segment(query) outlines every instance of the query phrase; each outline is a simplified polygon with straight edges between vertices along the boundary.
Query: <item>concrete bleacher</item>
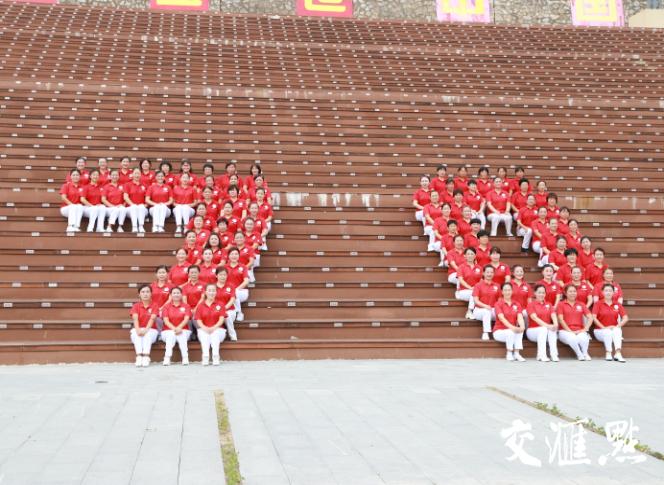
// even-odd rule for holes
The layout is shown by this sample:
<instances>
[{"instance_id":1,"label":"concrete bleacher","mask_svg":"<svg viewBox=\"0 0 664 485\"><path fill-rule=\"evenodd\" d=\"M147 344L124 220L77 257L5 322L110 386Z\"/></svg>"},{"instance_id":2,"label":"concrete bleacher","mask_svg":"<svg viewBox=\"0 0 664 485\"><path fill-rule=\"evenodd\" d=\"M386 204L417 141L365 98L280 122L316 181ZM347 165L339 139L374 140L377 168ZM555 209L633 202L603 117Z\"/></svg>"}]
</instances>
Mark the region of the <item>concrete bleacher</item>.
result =
<instances>
[{"instance_id":1,"label":"concrete bleacher","mask_svg":"<svg viewBox=\"0 0 664 485\"><path fill-rule=\"evenodd\" d=\"M664 40L660 31L446 25L171 13L94 8L0 3L0 237L0 284L3 306L0 316L0 363L130 359L128 304L134 301L136 284L152 280L155 265L172 263L174 250L183 243L169 234L64 235L65 221L60 217L58 189L76 156L85 155L92 164L103 155L116 168L120 157L193 161L195 171L206 161L216 161L219 172L227 160L236 159L243 176L251 163L260 162L276 200L275 222L236 341L222 346L222 358L430 357L478 357L503 355L501 344L480 342L480 323L464 320L465 306L456 301L413 216L409 201L422 173L433 173L436 164L468 165L473 175L480 166L525 166L530 180L543 179L581 223L581 231L607 250L607 259L624 289L631 322L626 331L626 356L664 356L663 263L660 256L664 242L663 162L664 124L660 103L664 90L664 62L654 46ZM518 240L498 237L494 244L502 248L506 262L525 264L529 281L537 280L535 258L520 254Z\"/></svg>"}]
</instances>

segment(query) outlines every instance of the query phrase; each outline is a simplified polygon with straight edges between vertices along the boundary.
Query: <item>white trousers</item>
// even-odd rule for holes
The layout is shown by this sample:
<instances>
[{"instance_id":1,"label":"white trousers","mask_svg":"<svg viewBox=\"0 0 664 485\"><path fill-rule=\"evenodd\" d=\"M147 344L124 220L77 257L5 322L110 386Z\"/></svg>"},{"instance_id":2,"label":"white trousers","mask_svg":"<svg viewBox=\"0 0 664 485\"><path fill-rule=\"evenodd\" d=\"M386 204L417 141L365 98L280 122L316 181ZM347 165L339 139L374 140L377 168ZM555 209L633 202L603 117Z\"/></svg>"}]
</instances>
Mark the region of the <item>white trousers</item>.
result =
<instances>
[{"instance_id":1,"label":"white trousers","mask_svg":"<svg viewBox=\"0 0 664 485\"><path fill-rule=\"evenodd\" d=\"M557 357L558 355L557 343L558 339L558 335L556 331L543 327L534 327L526 329L526 337L532 342L537 342L537 357L542 358L547 356L546 348L548 343L551 357Z\"/></svg>"},{"instance_id":2,"label":"white trousers","mask_svg":"<svg viewBox=\"0 0 664 485\"><path fill-rule=\"evenodd\" d=\"M177 226L183 226L188 224L190 219L195 213L194 209L187 205L176 204L173 209L173 214L175 218Z\"/></svg>"},{"instance_id":3,"label":"white trousers","mask_svg":"<svg viewBox=\"0 0 664 485\"><path fill-rule=\"evenodd\" d=\"M474 299L472 295L473 289L463 289L455 291L455 298L459 300L466 301L468 302L468 308L471 312L475 306Z\"/></svg>"},{"instance_id":4,"label":"white trousers","mask_svg":"<svg viewBox=\"0 0 664 485\"><path fill-rule=\"evenodd\" d=\"M504 342L508 351L517 350L523 350L523 333L514 331L509 329L502 329L493 332L493 336L495 340L500 342Z\"/></svg>"},{"instance_id":5,"label":"white trousers","mask_svg":"<svg viewBox=\"0 0 664 485\"><path fill-rule=\"evenodd\" d=\"M128 207L128 210L133 230L143 226L148 212L146 207L142 204L133 204Z\"/></svg>"},{"instance_id":6,"label":"white trousers","mask_svg":"<svg viewBox=\"0 0 664 485\"><path fill-rule=\"evenodd\" d=\"M480 220L481 222L481 229L485 229L487 220L485 215L484 212L479 212L472 211L472 218L476 218Z\"/></svg>"},{"instance_id":7,"label":"white trousers","mask_svg":"<svg viewBox=\"0 0 664 485\"><path fill-rule=\"evenodd\" d=\"M165 343L166 350L165 351L165 357L170 358L172 357L174 347L177 341L182 357L188 357L188 349L187 342L191 335L191 331L183 329L177 336L173 330L163 330L161 333L161 338Z\"/></svg>"},{"instance_id":8,"label":"white trousers","mask_svg":"<svg viewBox=\"0 0 664 485\"><path fill-rule=\"evenodd\" d=\"M246 289L236 289L235 297L236 295L235 304L235 310L236 314L242 314L241 305L241 303L246 302L248 299L249 293L248 289L244 288Z\"/></svg>"},{"instance_id":9,"label":"white trousers","mask_svg":"<svg viewBox=\"0 0 664 485\"><path fill-rule=\"evenodd\" d=\"M622 346L622 328L617 326L611 326L613 327L597 328L594 330L594 334L597 340L602 342L604 344L606 352L612 352L613 348L616 350L620 350Z\"/></svg>"},{"instance_id":10,"label":"white trousers","mask_svg":"<svg viewBox=\"0 0 664 485\"><path fill-rule=\"evenodd\" d=\"M152 218L153 224L153 228L158 227L163 228L165 225L165 220L170 216L171 212L169 208L166 204L157 204L149 209L149 212Z\"/></svg>"},{"instance_id":11,"label":"white trousers","mask_svg":"<svg viewBox=\"0 0 664 485\"><path fill-rule=\"evenodd\" d=\"M432 226L429 225L424 227L424 234L428 236L429 237L428 250L430 251L437 250L436 247L436 238L435 233Z\"/></svg>"},{"instance_id":12,"label":"white trousers","mask_svg":"<svg viewBox=\"0 0 664 485\"><path fill-rule=\"evenodd\" d=\"M458 286L458 277L456 272L455 272L448 274L448 282L451 284L455 286Z\"/></svg>"},{"instance_id":13,"label":"white trousers","mask_svg":"<svg viewBox=\"0 0 664 485\"><path fill-rule=\"evenodd\" d=\"M211 334L202 329L199 329L197 334L201 347L203 359L204 360L209 358L211 347L213 357L218 358L220 353L219 349L221 342L226 338L226 329L222 328L216 328Z\"/></svg>"},{"instance_id":14,"label":"white trousers","mask_svg":"<svg viewBox=\"0 0 664 485\"><path fill-rule=\"evenodd\" d=\"M81 204L74 204L61 207L60 211L62 216L67 218L68 222L68 227L79 228L81 224L81 220L83 216L84 210L84 206Z\"/></svg>"},{"instance_id":15,"label":"white trousers","mask_svg":"<svg viewBox=\"0 0 664 485\"><path fill-rule=\"evenodd\" d=\"M585 355L588 351L590 337L587 332L585 332L578 334L564 330L559 330L559 340L563 343L571 347L577 357L581 357Z\"/></svg>"},{"instance_id":16,"label":"white trousers","mask_svg":"<svg viewBox=\"0 0 664 485\"><path fill-rule=\"evenodd\" d=\"M487 333L491 332L492 326L492 321L496 319L494 309L477 308L476 306L473 311L473 317L477 320L481 321L483 326L483 332Z\"/></svg>"},{"instance_id":17,"label":"white trousers","mask_svg":"<svg viewBox=\"0 0 664 485\"><path fill-rule=\"evenodd\" d=\"M87 206L84 207L83 212L84 217L89 219L87 230L90 231L94 230L95 222L97 226L97 231L101 232L105 229L104 224L106 212L106 206L99 204L101 205Z\"/></svg>"},{"instance_id":18,"label":"white trousers","mask_svg":"<svg viewBox=\"0 0 664 485\"><path fill-rule=\"evenodd\" d=\"M537 253L541 253L541 240L533 242L532 247L533 251Z\"/></svg>"},{"instance_id":19,"label":"white trousers","mask_svg":"<svg viewBox=\"0 0 664 485\"><path fill-rule=\"evenodd\" d=\"M236 311L234 310L228 310L227 312L227 316L225 320L226 326L228 330L228 333L229 337L233 338L237 338L237 334L235 328L234 329L234 324L236 316Z\"/></svg>"},{"instance_id":20,"label":"white trousers","mask_svg":"<svg viewBox=\"0 0 664 485\"><path fill-rule=\"evenodd\" d=\"M152 344L154 344L157 339L158 335L158 331L156 329L152 328L147 331L145 335L139 336L135 329L133 327L130 332L130 337L133 344L135 348L135 353L138 355L149 355L151 350Z\"/></svg>"},{"instance_id":21,"label":"white trousers","mask_svg":"<svg viewBox=\"0 0 664 485\"><path fill-rule=\"evenodd\" d=\"M415 212L415 216L418 221L422 222L424 221L424 217L423 210L419 210Z\"/></svg>"},{"instance_id":22,"label":"white trousers","mask_svg":"<svg viewBox=\"0 0 664 485\"><path fill-rule=\"evenodd\" d=\"M502 222L505 227L507 235L512 235L512 226L513 220L510 214L498 213L490 213L487 217L491 224L491 236L496 236L498 228L498 225Z\"/></svg>"},{"instance_id":23,"label":"white trousers","mask_svg":"<svg viewBox=\"0 0 664 485\"><path fill-rule=\"evenodd\" d=\"M106 208L108 216L108 222L109 226L113 225L117 222L120 227L124 224L128 211L127 207L123 206L114 206L112 207L108 207Z\"/></svg>"},{"instance_id":24,"label":"white trousers","mask_svg":"<svg viewBox=\"0 0 664 485\"><path fill-rule=\"evenodd\" d=\"M519 226L517 229L517 234L518 236L523 238L523 242L521 247L525 249L528 249L532 240L533 234L533 232L531 228L524 229L523 227Z\"/></svg>"}]
</instances>

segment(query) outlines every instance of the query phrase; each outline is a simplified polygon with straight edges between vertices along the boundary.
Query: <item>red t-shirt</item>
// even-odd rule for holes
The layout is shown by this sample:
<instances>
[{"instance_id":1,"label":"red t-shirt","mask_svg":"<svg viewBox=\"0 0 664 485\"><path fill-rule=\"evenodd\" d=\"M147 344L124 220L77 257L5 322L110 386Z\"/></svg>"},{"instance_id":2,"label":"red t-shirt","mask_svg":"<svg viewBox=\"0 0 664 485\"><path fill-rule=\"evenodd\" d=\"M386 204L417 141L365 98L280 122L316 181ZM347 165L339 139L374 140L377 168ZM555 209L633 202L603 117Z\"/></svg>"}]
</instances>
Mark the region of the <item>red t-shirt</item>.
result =
<instances>
[{"instance_id":1,"label":"red t-shirt","mask_svg":"<svg viewBox=\"0 0 664 485\"><path fill-rule=\"evenodd\" d=\"M464 235L464 247L467 248L472 248L476 249L479 245L479 241L476 235L471 232Z\"/></svg>"},{"instance_id":2,"label":"red t-shirt","mask_svg":"<svg viewBox=\"0 0 664 485\"><path fill-rule=\"evenodd\" d=\"M86 190L84 186L79 184L78 186L70 182L61 185L60 194L66 196L71 203L76 204L80 204L80 198L85 195ZM63 201L61 205L64 208L67 204Z\"/></svg>"},{"instance_id":3,"label":"red t-shirt","mask_svg":"<svg viewBox=\"0 0 664 485\"><path fill-rule=\"evenodd\" d=\"M221 210L221 206L217 201L212 200L212 201L208 203L204 202L206 209L206 217L211 219L215 221L219 218L219 214Z\"/></svg>"},{"instance_id":4,"label":"red t-shirt","mask_svg":"<svg viewBox=\"0 0 664 485\"><path fill-rule=\"evenodd\" d=\"M424 207L426 205L430 203L430 190L428 191L423 190L425 189L419 188L413 195L413 200L417 202L420 206Z\"/></svg>"},{"instance_id":5,"label":"red t-shirt","mask_svg":"<svg viewBox=\"0 0 664 485\"><path fill-rule=\"evenodd\" d=\"M549 253L549 257L548 262L554 265L559 268L567 263L567 259L563 252L559 251L557 248Z\"/></svg>"},{"instance_id":6,"label":"red t-shirt","mask_svg":"<svg viewBox=\"0 0 664 485\"><path fill-rule=\"evenodd\" d=\"M566 301L561 301L556 308L556 312L559 318L562 317L571 331L578 331L584 329L584 323L583 316L591 317L591 314L585 304L578 301L576 301L573 305Z\"/></svg>"},{"instance_id":7,"label":"red t-shirt","mask_svg":"<svg viewBox=\"0 0 664 485\"><path fill-rule=\"evenodd\" d=\"M86 185L89 183L90 179L90 173L87 169L83 169L85 170L80 171L80 174L79 185ZM71 174L67 174L65 181L66 183L70 183L71 181Z\"/></svg>"},{"instance_id":8,"label":"red t-shirt","mask_svg":"<svg viewBox=\"0 0 664 485\"><path fill-rule=\"evenodd\" d=\"M210 305L205 301L203 301L196 310L195 315L195 320L201 324L209 328L215 326L221 318L226 316L226 312L224 306L215 302ZM222 324L221 328L225 328L225 320Z\"/></svg>"},{"instance_id":9,"label":"red t-shirt","mask_svg":"<svg viewBox=\"0 0 664 485\"><path fill-rule=\"evenodd\" d=\"M203 248L207 242L211 234L210 230L205 229L201 229L200 232L196 233L196 241L195 243L199 248Z\"/></svg>"},{"instance_id":10,"label":"red t-shirt","mask_svg":"<svg viewBox=\"0 0 664 485\"><path fill-rule=\"evenodd\" d=\"M536 204L536 208L548 206L547 205L548 192L541 193L537 192L533 195L535 195Z\"/></svg>"},{"instance_id":11,"label":"red t-shirt","mask_svg":"<svg viewBox=\"0 0 664 485\"><path fill-rule=\"evenodd\" d=\"M441 217L442 215L442 210L440 205L437 207L430 203L423 208L424 215L429 217L435 222L437 218ZM427 220L425 224L430 225Z\"/></svg>"},{"instance_id":12,"label":"red t-shirt","mask_svg":"<svg viewBox=\"0 0 664 485\"><path fill-rule=\"evenodd\" d=\"M529 298L532 298L533 294L532 286L525 281L523 281L519 284L515 283L517 282L512 279L513 293L512 299L518 303L524 308L527 308Z\"/></svg>"},{"instance_id":13,"label":"red t-shirt","mask_svg":"<svg viewBox=\"0 0 664 485\"><path fill-rule=\"evenodd\" d=\"M458 219L457 222L458 233L464 237L468 234L472 232L472 227L470 223L470 221L467 221L463 219Z\"/></svg>"},{"instance_id":14,"label":"red t-shirt","mask_svg":"<svg viewBox=\"0 0 664 485\"><path fill-rule=\"evenodd\" d=\"M84 197L90 204L95 205L100 205L101 203L102 187L99 185L90 183L84 187L85 189Z\"/></svg>"},{"instance_id":15,"label":"red t-shirt","mask_svg":"<svg viewBox=\"0 0 664 485\"><path fill-rule=\"evenodd\" d=\"M173 287L168 281L163 287L159 287L156 281L150 285L152 292L152 302L160 308L164 305L170 296L170 293Z\"/></svg>"},{"instance_id":16,"label":"red t-shirt","mask_svg":"<svg viewBox=\"0 0 664 485\"><path fill-rule=\"evenodd\" d=\"M470 266L466 261L460 265L457 274L469 285L473 287L481 280L482 276L482 267L477 264ZM459 289L463 290L468 289L459 285Z\"/></svg>"},{"instance_id":17,"label":"red t-shirt","mask_svg":"<svg viewBox=\"0 0 664 485\"><path fill-rule=\"evenodd\" d=\"M440 193L445 191L446 189L447 177L443 179L436 177L431 181L430 186L431 190L433 190Z\"/></svg>"},{"instance_id":18,"label":"red t-shirt","mask_svg":"<svg viewBox=\"0 0 664 485\"><path fill-rule=\"evenodd\" d=\"M468 183L469 179L467 178L455 177L454 180L454 189L457 190L461 190L465 193L468 189Z\"/></svg>"},{"instance_id":19,"label":"red t-shirt","mask_svg":"<svg viewBox=\"0 0 664 485\"><path fill-rule=\"evenodd\" d=\"M451 204L450 217L452 219L458 220L462 218L462 210L464 206L462 202L460 205L453 201Z\"/></svg>"},{"instance_id":20,"label":"red t-shirt","mask_svg":"<svg viewBox=\"0 0 664 485\"><path fill-rule=\"evenodd\" d=\"M191 281L187 281L182 287L183 294L186 298L187 303L190 307L194 308L200 302L201 298L205 291L205 284L199 280L193 285Z\"/></svg>"},{"instance_id":21,"label":"red t-shirt","mask_svg":"<svg viewBox=\"0 0 664 485\"><path fill-rule=\"evenodd\" d=\"M481 179L476 179L477 184L477 188L479 192L482 196L486 198L486 196L489 192L494 190L494 188L493 181L489 179L485 180Z\"/></svg>"},{"instance_id":22,"label":"red t-shirt","mask_svg":"<svg viewBox=\"0 0 664 485\"><path fill-rule=\"evenodd\" d=\"M578 259L578 264L583 267L586 268L594 263L595 260L593 251L591 249L590 253L586 253L582 250L579 250Z\"/></svg>"},{"instance_id":23,"label":"red t-shirt","mask_svg":"<svg viewBox=\"0 0 664 485\"><path fill-rule=\"evenodd\" d=\"M191 309L188 304L182 303L176 307L173 303L167 303L162 310L162 319L168 318L170 323L175 327L177 327L184 321L185 317L191 318ZM164 324L163 330L170 330L170 328Z\"/></svg>"},{"instance_id":24,"label":"red t-shirt","mask_svg":"<svg viewBox=\"0 0 664 485\"><path fill-rule=\"evenodd\" d=\"M163 185L153 184L149 186L146 194L153 202L158 203L165 203L169 201L171 197L171 188L167 185Z\"/></svg>"},{"instance_id":25,"label":"red t-shirt","mask_svg":"<svg viewBox=\"0 0 664 485\"><path fill-rule=\"evenodd\" d=\"M226 267L228 274L227 284L235 288L241 285L248 276L248 271L246 266L239 264L233 268L232 268L229 263Z\"/></svg>"},{"instance_id":26,"label":"red t-shirt","mask_svg":"<svg viewBox=\"0 0 664 485\"><path fill-rule=\"evenodd\" d=\"M442 236L443 236L448 233L447 221L444 217L439 217L435 219L434 220L433 230L437 232Z\"/></svg>"},{"instance_id":27,"label":"red t-shirt","mask_svg":"<svg viewBox=\"0 0 664 485\"><path fill-rule=\"evenodd\" d=\"M173 188L173 193L174 203L180 205L188 205L193 204L196 200L196 191L194 187L188 186L185 188L180 185L175 185Z\"/></svg>"},{"instance_id":28,"label":"red t-shirt","mask_svg":"<svg viewBox=\"0 0 664 485\"><path fill-rule=\"evenodd\" d=\"M593 294L592 293L592 288L590 284L586 281L581 281L579 285L575 285L577 292L577 301L587 304L589 295Z\"/></svg>"},{"instance_id":29,"label":"red t-shirt","mask_svg":"<svg viewBox=\"0 0 664 485\"><path fill-rule=\"evenodd\" d=\"M448 274L451 274L457 272L457 270L453 268L451 262L453 262L459 267L465 263L465 257L463 251L460 252L455 249L451 249L446 254L446 259L448 263Z\"/></svg>"},{"instance_id":30,"label":"red t-shirt","mask_svg":"<svg viewBox=\"0 0 664 485\"><path fill-rule=\"evenodd\" d=\"M548 225L544 222L538 219L536 219L531 223L531 227L533 230L533 241L540 241L540 237L534 232L537 231L541 234L544 235L548 232Z\"/></svg>"},{"instance_id":31,"label":"red t-shirt","mask_svg":"<svg viewBox=\"0 0 664 485\"><path fill-rule=\"evenodd\" d=\"M109 203L115 206L120 206L124 205L124 200L123 196L124 192L124 186L116 186L109 183L103 187L102 192L102 196L104 196Z\"/></svg>"},{"instance_id":32,"label":"red t-shirt","mask_svg":"<svg viewBox=\"0 0 664 485\"><path fill-rule=\"evenodd\" d=\"M503 322L500 320L499 315L503 315L511 325L518 325L517 319L518 315L522 313L523 309L521 305L515 301L513 301L508 305L502 298L497 301L494 307L496 318L493 330L494 332L498 330L507 329Z\"/></svg>"},{"instance_id":33,"label":"red t-shirt","mask_svg":"<svg viewBox=\"0 0 664 485\"><path fill-rule=\"evenodd\" d=\"M581 245L581 238L582 236L579 232L578 234L574 236L569 233L569 228L567 233L565 235L567 242L567 247L576 249L579 254L580 254L582 250Z\"/></svg>"},{"instance_id":34,"label":"red t-shirt","mask_svg":"<svg viewBox=\"0 0 664 485\"><path fill-rule=\"evenodd\" d=\"M476 260L478 264L484 266L490 263L490 254L491 246L490 244L486 246L486 249L482 249L480 245L475 247L476 253Z\"/></svg>"},{"instance_id":35,"label":"red t-shirt","mask_svg":"<svg viewBox=\"0 0 664 485\"><path fill-rule=\"evenodd\" d=\"M497 192L493 190L486 195L487 202L491 203L495 209L499 212L505 212L506 208L509 201L509 194L504 191Z\"/></svg>"},{"instance_id":36,"label":"red t-shirt","mask_svg":"<svg viewBox=\"0 0 664 485\"><path fill-rule=\"evenodd\" d=\"M235 201L230 201L233 203L232 214L238 218L242 217L244 212L248 209L248 206L246 200L242 199L238 199ZM259 208L259 214L260 212L260 206Z\"/></svg>"},{"instance_id":37,"label":"red t-shirt","mask_svg":"<svg viewBox=\"0 0 664 485\"><path fill-rule=\"evenodd\" d=\"M603 300L594 303L592 312L603 326L608 327L617 326L619 318L624 318L626 314L623 305L616 303L609 305Z\"/></svg>"},{"instance_id":38,"label":"red t-shirt","mask_svg":"<svg viewBox=\"0 0 664 485\"><path fill-rule=\"evenodd\" d=\"M543 278L536 283L543 285L545 288L546 294L545 301L555 306L557 296L562 293L562 289L558 283L555 280L548 284Z\"/></svg>"},{"instance_id":39,"label":"red t-shirt","mask_svg":"<svg viewBox=\"0 0 664 485\"><path fill-rule=\"evenodd\" d=\"M186 263L182 265L175 264L170 268L168 278L172 285L176 286L180 286L186 283L188 279L188 275L187 272L190 265Z\"/></svg>"},{"instance_id":40,"label":"red t-shirt","mask_svg":"<svg viewBox=\"0 0 664 485\"><path fill-rule=\"evenodd\" d=\"M603 275L604 271L608 268L608 264L604 264L598 267L595 263L586 266L586 279L594 286L600 284L603 280Z\"/></svg>"},{"instance_id":41,"label":"red t-shirt","mask_svg":"<svg viewBox=\"0 0 664 485\"><path fill-rule=\"evenodd\" d=\"M532 301L528 305L527 312L530 317L533 313L534 314L543 321L547 324L552 324L552 315L554 311L552 304L546 301L541 303L537 301ZM528 328L540 327L539 323L530 318L528 324Z\"/></svg>"},{"instance_id":42,"label":"red t-shirt","mask_svg":"<svg viewBox=\"0 0 664 485\"><path fill-rule=\"evenodd\" d=\"M521 223L527 227L532 227L533 222L537 220L537 209L533 207L534 208L529 208L526 206L519 209L518 215L518 219Z\"/></svg>"},{"instance_id":43,"label":"red t-shirt","mask_svg":"<svg viewBox=\"0 0 664 485\"><path fill-rule=\"evenodd\" d=\"M148 326L148 322L153 315L157 316L159 312L158 306L153 302L146 308L143 303L140 301L135 303L130 310L130 314L133 318L133 315L138 315L138 324L140 328L144 328Z\"/></svg>"},{"instance_id":44,"label":"red t-shirt","mask_svg":"<svg viewBox=\"0 0 664 485\"><path fill-rule=\"evenodd\" d=\"M121 169L117 172L119 173L118 184L121 185L125 185L131 182L132 171L131 169L126 171L126 172Z\"/></svg>"},{"instance_id":45,"label":"red t-shirt","mask_svg":"<svg viewBox=\"0 0 664 485\"><path fill-rule=\"evenodd\" d=\"M175 174L169 173L170 174L165 174L164 183L168 185L172 188L175 186L177 178Z\"/></svg>"},{"instance_id":46,"label":"red t-shirt","mask_svg":"<svg viewBox=\"0 0 664 485\"><path fill-rule=\"evenodd\" d=\"M567 237L570 231L569 226L569 222L562 219L558 218L558 232L563 235Z\"/></svg>"},{"instance_id":47,"label":"red t-shirt","mask_svg":"<svg viewBox=\"0 0 664 485\"><path fill-rule=\"evenodd\" d=\"M99 186L103 187L104 186L108 183L110 182L110 172L111 171L107 170L104 172L99 171L99 175L98 182Z\"/></svg>"},{"instance_id":48,"label":"red t-shirt","mask_svg":"<svg viewBox=\"0 0 664 485\"><path fill-rule=\"evenodd\" d=\"M551 207L547 205L547 220L554 218L558 219L559 217L560 212L560 208L556 206Z\"/></svg>"},{"instance_id":49,"label":"red t-shirt","mask_svg":"<svg viewBox=\"0 0 664 485\"><path fill-rule=\"evenodd\" d=\"M511 276L511 271L508 265L499 262L498 266L494 266L494 274L493 281L497 283L502 286L505 282L507 276Z\"/></svg>"},{"instance_id":50,"label":"red t-shirt","mask_svg":"<svg viewBox=\"0 0 664 485\"><path fill-rule=\"evenodd\" d=\"M227 230L226 232L233 234L235 234L238 230L240 226L241 221L237 216L233 215L229 218L227 218Z\"/></svg>"},{"instance_id":51,"label":"red t-shirt","mask_svg":"<svg viewBox=\"0 0 664 485\"><path fill-rule=\"evenodd\" d=\"M202 255L202 249L197 246L193 247L195 248L190 248L186 246L184 248L187 252L187 262L191 265L195 264L201 259Z\"/></svg>"},{"instance_id":52,"label":"red t-shirt","mask_svg":"<svg viewBox=\"0 0 664 485\"><path fill-rule=\"evenodd\" d=\"M479 212L480 208L483 201L483 197L481 193L477 192L474 194L467 192L464 196L463 200L463 204L468 206L475 212Z\"/></svg>"},{"instance_id":53,"label":"red t-shirt","mask_svg":"<svg viewBox=\"0 0 664 485\"><path fill-rule=\"evenodd\" d=\"M450 251L453 249L454 245L454 239L455 235L449 234L449 233L442 236L441 243L442 247L444 247L446 251Z\"/></svg>"},{"instance_id":54,"label":"red t-shirt","mask_svg":"<svg viewBox=\"0 0 664 485\"><path fill-rule=\"evenodd\" d=\"M618 283L614 282L610 284L614 287L613 303L618 303L619 299L623 297L623 291L621 287ZM594 286L593 293L592 291L593 296L597 296L599 300L604 300L603 293L603 286L607 283L603 282Z\"/></svg>"},{"instance_id":55,"label":"red t-shirt","mask_svg":"<svg viewBox=\"0 0 664 485\"><path fill-rule=\"evenodd\" d=\"M216 283L217 279L216 273L217 265L213 264L206 266L205 264L201 264L200 266L199 281L206 284Z\"/></svg>"},{"instance_id":56,"label":"red t-shirt","mask_svg":"<svg viewBox=\"0 0 664 485\"><path fill-rule=\"evenodd\" d=\"M529 193L524 194L519 191L513 193L511 199L511 203L515 208L518 211L527 206L527 200ZM534 208L535 212L536 214L536 208Z\"/></svg>"},{"instance_id":57,"label":"red t-shirt","mask_svg":"<svg viewBox=\"0 0 664 485\"><path fill-rule=\"evenodd\" d=\"M473 298L478 297L481 302L492 307L494 307L500 296L500 286L494 282L488 283L484 280L482 280L476 284L473 290Z\"/></svg>"},{"instance_id":58,"label":"red t-shirt","mask_svg":"<svg viewBox=\"0 0 664 485\"><path fill-rule=\"evenodd\" d=\"M556 240L561 235L557 232L554 234L549 231L548 227L542 234L542 247L546 247L550 251L554 251L556 248Z\"/></svg>"},{"instance_id":59,"label":"red t-shirt","mask_svg":"<svg viewBox=\"0 0 664 485\"><path fill-rule=\"evenodd\" d=\"M564 285L571 283L572 279L571 274L573 267L569 265L566 261L563 265L560 265L556 275L557 280L562 281ZM585 269L579 266L581 270L581 279L584 280L585 278Z\"/></svg>"},{"instance_id":60,"label":"red t-shirt","mask_svg":"<svg viewBox=\"0 0 664 485\"><path fill-rule=\"evenodd\" d=\"M440 196L440 203L442 204L446 203L450 205L454 203L454 196L452 192L448 192L447 189L439 194Z\"/></svg>"},{"instance_id":61,"label":"red t-shirt","mask_svg":"<svg viewBox=\"0 0 664 485\"><path fill-rule=\"evenodd\" d=\"M221 289L217 283L217 292L215 300L215 303L221 303L225 308L231 298L235 297L234 287L226 283L224 287Z\"/></svg>"},{"instance_id":62,"label":"red t-shirt","mask_svg":"<svg viewBox=\"0 0 664 485\"><path fill-rule=\"evenodd\" d=\"M132 181L124 185L124 193L128 195L130 201L134 204L140 205L145 203L145 198L147 190L145 186L141 184L137 184Z\"/></svg>"},{"instance_id":63,"label":"red t-shirt","mask_svg":"<svg viewBox=\"0 0 664 485\"><path fill-rule=\"evenodd\" d=\"M255 252L252 248L247 245L244 246L244 247L240 249L240 253L239 262L243 265L248 265L250 260L255 257Z\"/></svg>"},{"instance_id":64,"label":"red t-shirt","mask_svg":"<svg viewBox=\"0 0 664 485\"><path fill-rule=\"evenodd\" d=\"M149 187L154 183L156 178L155 171L150 170L147 173L141 172L140 181L141 184L147 187Z\"/></svg>"}]
</instances>

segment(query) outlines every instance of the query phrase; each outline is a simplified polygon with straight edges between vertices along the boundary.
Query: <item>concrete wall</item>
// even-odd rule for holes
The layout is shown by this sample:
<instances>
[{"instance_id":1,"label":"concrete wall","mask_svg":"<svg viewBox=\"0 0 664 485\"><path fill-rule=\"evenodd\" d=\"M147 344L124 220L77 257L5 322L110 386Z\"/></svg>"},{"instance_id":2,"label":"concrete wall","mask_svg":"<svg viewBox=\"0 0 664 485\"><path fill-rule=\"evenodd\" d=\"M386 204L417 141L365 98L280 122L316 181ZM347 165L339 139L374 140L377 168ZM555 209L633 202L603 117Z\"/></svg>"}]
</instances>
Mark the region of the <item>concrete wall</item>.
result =
<instances>
[{"instance_id":1,"label":"concrete wall","mask_svg":"<svg viewBox=\"0 0 664 485\"><path fill-rule=\"evenodd\" d=\"M493 7L494 22L504 24L552 24L563 25L571 23L569 0L491 0ZM354 0L355 17L370 19L398 19L424 21L435 21L435 0ZM238 13L249 13L293 15L295 0L210 0L211 10ZM148 0L59 0L63 3L74 3L90 5L109 5L120 7L146 8L148 4ZM623 0L626 19L646 7L647 0Z\"/></svg>"}]
</instances>

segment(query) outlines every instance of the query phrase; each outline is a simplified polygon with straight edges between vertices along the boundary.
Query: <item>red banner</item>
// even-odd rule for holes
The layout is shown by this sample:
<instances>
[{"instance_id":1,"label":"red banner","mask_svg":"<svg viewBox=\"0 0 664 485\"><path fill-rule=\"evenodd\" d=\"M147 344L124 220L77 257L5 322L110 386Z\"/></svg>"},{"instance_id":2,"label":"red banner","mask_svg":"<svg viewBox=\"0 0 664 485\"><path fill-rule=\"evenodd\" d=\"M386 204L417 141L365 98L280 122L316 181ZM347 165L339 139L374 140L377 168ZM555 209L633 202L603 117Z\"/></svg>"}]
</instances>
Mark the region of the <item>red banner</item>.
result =
<instances>
[{"instance_id":1,"label":"red banner","mask_svg":"<svg viewBox=\"0 0 664 485\"><path fill-rule=\"evenodd\" d=\"M175 10L184 10L207 11L209 7L209 0L150 0L150 9Z\"/></svg>"},{"instance_id":2,"label":"red banner","mask_svg":"<svg viewBox=\"0 0 664 485\"><path fill-rule=\"evenodd\" d=\"M353 0L296 0L296 13L300 16L318 16L341 17L353 17Z\"/></svg>"}]
</instances>

